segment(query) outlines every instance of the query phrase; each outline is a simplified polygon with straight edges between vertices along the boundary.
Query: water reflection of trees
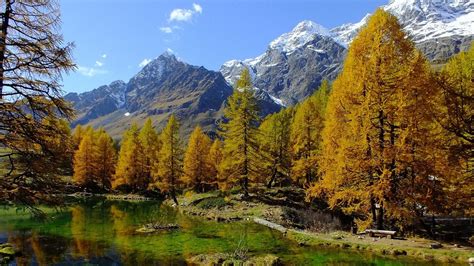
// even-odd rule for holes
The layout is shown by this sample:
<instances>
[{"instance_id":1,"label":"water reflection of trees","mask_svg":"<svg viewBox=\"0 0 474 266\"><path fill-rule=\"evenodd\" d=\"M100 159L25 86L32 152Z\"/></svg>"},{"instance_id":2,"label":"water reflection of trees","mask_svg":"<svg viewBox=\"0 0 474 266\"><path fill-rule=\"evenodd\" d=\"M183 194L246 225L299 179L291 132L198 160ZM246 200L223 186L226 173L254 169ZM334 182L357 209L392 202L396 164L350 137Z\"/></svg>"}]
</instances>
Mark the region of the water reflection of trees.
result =
<instances>
[{"instance_id":1,"label":"water reflection of trees","mask_svg":"<svg viewBox=\"0 0 474 266\"><path fill-rule=\"evenodd\" d=\"M188 250L195 250L193 246L185 246L186 241L191 235L182 233L193 229L192 221L184 218L172 208L165 207L161 208L159 203L151 202L130 203L132 202L88 201L70 207L70 213L64 213L45 223L40 223L23 220L18 222L19 226L29 229L11 231L8 240L24 253L14 261L15 265L48 265L61 263L71 264L89 262L93 264L107 264L116 263L126 265L175 265L184 263L182 256ZM163 232L147 235L136 233L135 230L145 223L153 222L168 223L176 223L178 219L183 230L172 232Z\"/></svg>"},{"instance_id":2,"label":"water reflection of trees","mask_svg":"<svg viewBox=\"0 0 474 266\"><path fill-rule=\"evenodd\" d=\"M67 250L67 240L59 237L43 236L36 232L26 231L15 233L9 233L8 242L13 244L17 248L22 251L21 256L16 257L15 260L16 265L49 265L58 263L63 261L63 257Z\"/></svg>"},{"instance_id":3,"label":"water reflection of trees","mask_svg":"<svg viewBox=\"0 0 474 266\"><path fill-rule=\"evenodd\" d=\"M71 246L71 254L74 259L83 258L87 258L103 256L105 254L104 245L101 245L96 236L98 232L96 230L101 228L98 228L94 218L87 214L86 209L82 206L75 206L71 208L71 231L73 242Z\"/></svg>"}]
</instances>

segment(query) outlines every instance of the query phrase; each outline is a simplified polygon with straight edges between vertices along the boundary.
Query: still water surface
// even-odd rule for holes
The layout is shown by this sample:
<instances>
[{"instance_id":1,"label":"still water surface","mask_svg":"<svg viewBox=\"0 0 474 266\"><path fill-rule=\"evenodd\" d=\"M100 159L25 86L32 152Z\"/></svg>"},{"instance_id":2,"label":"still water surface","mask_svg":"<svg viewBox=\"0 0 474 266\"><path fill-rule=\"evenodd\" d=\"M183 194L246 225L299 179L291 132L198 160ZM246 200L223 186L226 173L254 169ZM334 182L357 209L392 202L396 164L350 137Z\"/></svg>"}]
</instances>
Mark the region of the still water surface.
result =
<instances>
[{"instance_id":1,"label":"still water surface","mask_svg":"<svg viewBox=\"0 0 474 266\"><path fill-rule=\"evenodd\" d=\"M252 255L272 253L280 257L285 265L421 265L419 261L401 260L394 258L382 258L366 253L358 253L346 250L300 247L293 242L286 239L278 232L250 222L220 223L183 215L173 209L156 202L142 202L138 203L111 201L86 201L72 204L63 211L58 213L48 210L50 217L46 222L32 218L27 212L11 208L0 209L0 243L9 241L22 251L22 255L9 264L14 265L168 265L186 265L186 260L194 255L221 252L233 252L241 242L246 246ZM141 225L153 221L160 221L166 223L178 223L182 229L151 234L142 234L134 232Z\"/></svg>"}]
</instances>

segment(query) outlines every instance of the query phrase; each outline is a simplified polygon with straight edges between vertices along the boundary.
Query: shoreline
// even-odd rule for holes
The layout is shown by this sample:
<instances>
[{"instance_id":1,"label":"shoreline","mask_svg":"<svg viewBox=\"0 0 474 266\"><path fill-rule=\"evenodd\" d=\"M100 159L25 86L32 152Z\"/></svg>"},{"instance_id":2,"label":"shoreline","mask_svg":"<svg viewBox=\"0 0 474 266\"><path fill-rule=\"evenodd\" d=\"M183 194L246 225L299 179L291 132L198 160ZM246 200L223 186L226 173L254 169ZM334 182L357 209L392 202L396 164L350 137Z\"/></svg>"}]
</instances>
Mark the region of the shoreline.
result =
<instances>
[{"instance_id":1,"label":"shoreline","mask_svg":"<svg viewBox=\"0 0 474 266\"><path fill-rule=\"evenodd\" d=\"M433 249L429 246L437 241L424 238L413 237L389 239L387 238L376 238L361 234L354 234L344 231L337 231L325 233L310 232L305 230L290 227L286 227L280 224L281 220L278 216L282 214L282 206L269 205L259 202L259 203L231 200L232 204L221 207L211 208L201 208L194 202L201 202L207 199L214 199L218 198L215 194L209 193L198 194L194 197L187 198L183 196L178 197L179 206L176 206L172 201L168 200L163 201L163 204L176 208L183 214L202 217L208 220L213 220L219 222L251 221L281 232L285 238L295 242L301 246L322 247L344 249L361 252L369 252L379 256L394 258L401 257L430 262L447 263L458 263L468 265L470 258L474 257L474 248L456 245L441 241L442 247L438 249Z\"/></svg>"}]
</instances>

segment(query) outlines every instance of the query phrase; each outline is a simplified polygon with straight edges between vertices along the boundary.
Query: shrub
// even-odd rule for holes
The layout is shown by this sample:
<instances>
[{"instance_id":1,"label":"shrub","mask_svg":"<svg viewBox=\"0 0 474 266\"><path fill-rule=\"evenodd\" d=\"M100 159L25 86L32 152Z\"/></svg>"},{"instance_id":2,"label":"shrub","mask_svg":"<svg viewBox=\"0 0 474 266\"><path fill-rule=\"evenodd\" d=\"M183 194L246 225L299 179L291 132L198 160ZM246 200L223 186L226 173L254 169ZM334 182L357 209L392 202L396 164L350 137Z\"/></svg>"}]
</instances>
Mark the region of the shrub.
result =
<instances>
[{"instance_id":1,"label":"shrub","mask_svg":"<svg viewBox=\"0 0 474 266\"><path fill-rule=\"evenodd\" d=\"M225 206L228 204L223 197L213 197L211 198L206 198L200 201L196 204L196 206L203 209L220 208Z\"/></svg>"}]
</instances>

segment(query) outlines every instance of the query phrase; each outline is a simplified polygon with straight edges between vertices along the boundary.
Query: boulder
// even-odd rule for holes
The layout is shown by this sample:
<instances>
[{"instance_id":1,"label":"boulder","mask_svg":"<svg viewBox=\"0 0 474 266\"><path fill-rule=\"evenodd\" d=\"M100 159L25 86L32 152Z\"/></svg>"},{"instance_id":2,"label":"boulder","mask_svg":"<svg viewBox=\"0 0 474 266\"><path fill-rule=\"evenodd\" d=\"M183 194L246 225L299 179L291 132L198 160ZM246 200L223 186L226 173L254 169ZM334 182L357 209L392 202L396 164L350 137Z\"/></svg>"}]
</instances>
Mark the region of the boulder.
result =
<instances>
[{"instance_id":1,"label":"boulder","mask_svg":"<svg viewBox=\"0 0 474 266\"><path fill-rule=\"evenodd\" d=\"M443 247L444 246L440 243L431 243L430 246L431 249L438 249Z\"/></svg>"}]
</instances>

